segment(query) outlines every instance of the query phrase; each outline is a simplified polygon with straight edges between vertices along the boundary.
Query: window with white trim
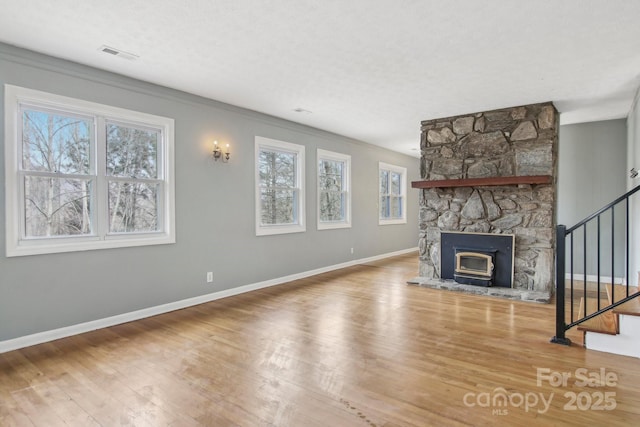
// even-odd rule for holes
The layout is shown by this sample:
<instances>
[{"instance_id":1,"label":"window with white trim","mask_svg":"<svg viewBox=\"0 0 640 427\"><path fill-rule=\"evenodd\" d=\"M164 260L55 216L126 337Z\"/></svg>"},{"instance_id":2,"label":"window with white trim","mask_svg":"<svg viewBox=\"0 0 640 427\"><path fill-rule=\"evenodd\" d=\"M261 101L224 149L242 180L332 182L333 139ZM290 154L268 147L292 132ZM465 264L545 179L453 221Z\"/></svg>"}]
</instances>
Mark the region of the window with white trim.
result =
<instances>
[{"instance_id":1,"label":"window with white trim","mask_svg":"<svg viewBox=\"0 0 640 427\"><path fill-rule=\"evenodd\" d=\"M173 164L174 120L170 119L5 84L6 236L7 256L14 256L172 243L175 239Z\"/></svg>"},{"instance_id":2,"label":"window with white trim","mask_svg":"<svg viewBox=\"0 0 640 427\"><path fill-rule=\"evenodd\" d=\"M301 232L306 231L305 216L304 172L305 158L305 150L304 146L262 137L255 136L255 147L256 217L256 236Z\"/></svg>"},{"instance_id":3,"label":"window with white trim","mask_svg":"<svg viewBox=\"0 0 640 427\"><path fill-rule=\"evenodd\" d=\"M341 228L346 228L351 227L351 199L350 186L351 156L320 149L317 150L318 170L318 188L317 192L318 198L317 226L318 230Z\"/></svg>"},{"instance_id":4,"label":"window with white trim","mask_svg":"<svg viewBox=\"0 0 640 427\"><path fill-rule=\"evenodd\" d=\"M406 180L407 172L406 168L381 162L379 164L379 225L402 224L407 223L406 216Z\"/></svg>"}]
</instances>

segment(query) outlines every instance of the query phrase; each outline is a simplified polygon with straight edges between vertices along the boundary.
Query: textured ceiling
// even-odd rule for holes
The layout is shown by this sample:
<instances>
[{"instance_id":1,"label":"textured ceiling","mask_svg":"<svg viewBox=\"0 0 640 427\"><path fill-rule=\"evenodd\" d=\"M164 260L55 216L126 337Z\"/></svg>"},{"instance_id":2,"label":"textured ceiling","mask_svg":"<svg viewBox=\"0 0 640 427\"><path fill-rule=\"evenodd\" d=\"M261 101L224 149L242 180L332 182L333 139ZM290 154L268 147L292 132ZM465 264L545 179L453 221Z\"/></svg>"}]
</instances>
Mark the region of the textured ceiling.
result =
<instances>
[{"instance_id":1,"label":"textured ceiling","mask_svg":"<svg viewBox=\"0 0 640 427\"><path fill-rule=\"evenodd\" d=\"M625 117L640 81L640 0L544 0L528 1L502 0L129 0L92 1L64 0L0 0L0 41L302 123L415 156L418 152L420 120L552 100L561 113L562 124ZM133 62L97 50L103 44L140 56ZM294 112L299 107L312 113Z\"/></svg>"}]
</instances>

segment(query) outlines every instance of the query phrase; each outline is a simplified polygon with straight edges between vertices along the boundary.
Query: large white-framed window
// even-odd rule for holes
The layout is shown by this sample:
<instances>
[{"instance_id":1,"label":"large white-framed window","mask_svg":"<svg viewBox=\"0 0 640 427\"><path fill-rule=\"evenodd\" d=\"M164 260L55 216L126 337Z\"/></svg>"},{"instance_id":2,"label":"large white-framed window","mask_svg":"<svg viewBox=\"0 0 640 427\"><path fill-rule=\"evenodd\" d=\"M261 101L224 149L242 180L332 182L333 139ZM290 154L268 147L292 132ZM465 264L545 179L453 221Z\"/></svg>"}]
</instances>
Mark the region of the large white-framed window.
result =
<instances>
[{"instance_id":1,"label":"large white-framed window","mask_svg":"<svg viewBox=\"0 0 640 427\"><path fill-rule=\"evenodd\" d=\"M317 198L318 196L317 204L318 208L317 215L317 229L320 230L342 228L347 228L351 227L351 193L350 189L351 183L351 156L326 150L318 149L317 152L318 183Z\"/></svg>"},{"instance_id":2,"label":"large white-framed window","mask_svg":"<svg viewBox=\"0 0 640 427\"><path fill-rule=\"evenodd\" d=\"M385 163L379 161L379 225L403 224L407 222L406 215L406 188L407 170L406 168Z\"/></svg>"},{"instance_id":3,"label":"large white-framed window","mask_svg":"<svg viewBox=\"0 0 640 427\"><path fill-rule=\"evenodd\" d=\"M297 144L256 136L255 141L256 236L302 232L306 231L305 212L305 185L304 181L305 147Z\"/></svg>"},{"instance_id":4,"label":"large white-framed window","mask_svg":"<svg viewBox=\"0 0 640 427\"><path fill-rule=\"evenodd\" d=\"M5 84L5 118L6 248L7 256L15 256L175 243L174 152L174 123L172 119Z\"/></svg>"}]
</instances>

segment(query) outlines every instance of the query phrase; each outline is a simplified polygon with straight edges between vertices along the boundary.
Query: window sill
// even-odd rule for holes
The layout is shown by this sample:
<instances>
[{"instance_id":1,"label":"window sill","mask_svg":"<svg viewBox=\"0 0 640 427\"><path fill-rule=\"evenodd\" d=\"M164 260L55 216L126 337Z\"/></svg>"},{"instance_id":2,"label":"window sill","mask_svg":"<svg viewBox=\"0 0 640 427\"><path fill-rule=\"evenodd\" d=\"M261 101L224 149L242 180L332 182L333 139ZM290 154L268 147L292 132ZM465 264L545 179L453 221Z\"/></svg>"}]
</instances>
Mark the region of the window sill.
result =
<instances>
[{"instance_id":1,"label":"window sill","mask_svg":"<svg viewBox=\"0 0 640 427\"><path fill-rule=\"evenodd\" d=\"M297 233L306 232L306 227L302 225L275 225L273 226L258 226L256 229L256 236L262 236L275 235Z\"/></svg>"},{"instance_id":2,"label":"window sill","mask_svg":"<svg viewBox=\"0 0 640 427\"><path fill-rule=\"evenodd\" d=\"M351 228L351 223L349 222L337 222L333 223L318 223L317 225L317 229L319 230L323 230L340 229Z\"/></svg>"},{"instance_id":3,"label":"window sill","mask_svg":"<svg viewBox=\"0 0 640 427\"><path fill-rule=\"evenodd\" d=\"M89 238L80 238L82 241L69 241L74 238L53 239L49 242L40 240L25 241L16 245L7 245L6 252L6 257L12 257L49 254L58 253L75 252L91 250L146 246L177 243L175 236L162 233L149 237L131 237L116 239L110 239L102 240L95 237Z\"/></svg>"},{"instance_id":4,"label":"window sill","mask_svg":"<svg viewBox=\"0 0 640 427\"><path fill-rule=\"evenodd\" d=\"M387 220L383 219L379 219L379 225L383 226L384 225L395 225L406 224L407 222L406 218L402 219L391 219Z\"/></svg>"}]
</instances>

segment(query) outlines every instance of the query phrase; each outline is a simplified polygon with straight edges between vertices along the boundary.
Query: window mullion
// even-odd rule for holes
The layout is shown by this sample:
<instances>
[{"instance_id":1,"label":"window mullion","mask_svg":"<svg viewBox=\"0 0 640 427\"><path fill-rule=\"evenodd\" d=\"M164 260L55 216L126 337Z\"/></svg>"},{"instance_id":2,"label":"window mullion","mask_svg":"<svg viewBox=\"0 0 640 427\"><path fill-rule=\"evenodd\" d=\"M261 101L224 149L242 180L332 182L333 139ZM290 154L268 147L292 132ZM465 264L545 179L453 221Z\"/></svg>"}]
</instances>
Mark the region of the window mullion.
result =
<instances>
[{"instance_id":1,"label":"window mullion","mask_svg":"<svg viewBox=\"0 0 640 427\"><path fill-rule=\"evenodd\" d=\"M68 174L56 172L31 171L26 170L19 171L19 173L25 176L42 177L51 178L66 179L89 180L94 179L94 174Z\"/></svg>"},{"instance_id":2,"label":"window mullion","mask_svg":"<svg viewBox=\"0 0 640 427\"><path fill-rule=\"evenodd\" d=\"M21 106L17 108L17 112L16 124L10 123L17 128L16 129L15 153L17 154L14 160L17 173L17 200L13 200L17 203L17 217L19 220L18 240L23 240L26 236L26 227L25 188L25 180L26 180L23 166L23 146L22 142L24 137L23 132L23 125L17 125L17 123L22 124L23 116L23 107ZM4 143L8 146L11 142L9 138L7 138ZM5 126L10 126L9 123L5 123Z\"/></svg>"},{"instance_id":3,"label":"window mullion","mask_svg":"<svg viewBox=\"0 0 640 427\"><path fill-rule=\"evenodd\" d=\"M108 232L108 183L106 175L106 121L104 117L96 117L95 122L96 128L94 133L95 137L95 142L92 146L92 153L93 159L92 164L94 168L95 182L96 189L94 196L95 210L94 210L96 229L96 234L100 239L104 239Z\"/></svg>"},{"instance_id":4,"label":"window mullion","mask_svg":"<svg viewBox=\"0 0 640 427\"><path fill-rule=\"evenodd\" d=\"M158 230L166 230L166 225L165 210L166 196L164 187L167 176L167 171L168 167L166 163L165 152L167 134L165 130L161 130L157 143L156 174L156 178L159 189L157 196L157 218Z\"/></svg>"},{"instance_id":5,"label":"window mullion","mask_svg":"<svg viewBox=\"0 0 640 427\"><path fill-rule=\"evenodd\" d=\"M154 178L143 178L123 177L109 176L107 181L114 182L131 182L151 184L160 184L164 182L163 180Z\"/></svg>"},{"instance_id":6,"label":"window mullion","mask_svg":"<svg viewBox=\"0 0 640 427\"><path fill-rule=\"evenodd\" d=\"M26 236L26 224L25 217L26 219L25 194L25 186L26 176L24 171L18 171L18 181L17 185L18 195L18 209L20 221L19 222L19 238L23 240Z\"/></svg>"}]
</instances>

